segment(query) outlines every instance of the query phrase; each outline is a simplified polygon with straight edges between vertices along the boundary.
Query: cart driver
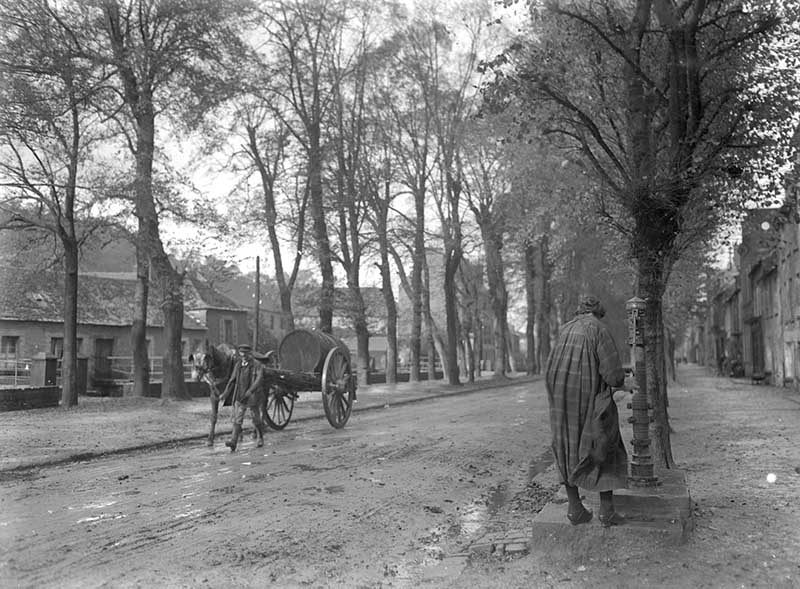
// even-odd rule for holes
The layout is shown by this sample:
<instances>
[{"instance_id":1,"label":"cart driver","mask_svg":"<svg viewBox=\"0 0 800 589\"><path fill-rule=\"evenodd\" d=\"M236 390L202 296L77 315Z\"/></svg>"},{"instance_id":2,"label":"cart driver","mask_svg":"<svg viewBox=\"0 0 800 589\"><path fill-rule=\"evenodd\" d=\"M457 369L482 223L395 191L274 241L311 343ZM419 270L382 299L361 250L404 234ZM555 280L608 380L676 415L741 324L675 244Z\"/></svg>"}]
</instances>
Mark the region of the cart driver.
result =
<instances>
[{"instance_id":1,"label":"cart driver","mask_svg":"<svg viewBox=\"0 0 800 589\"><path fill-rule=\"evenodd\" d=\"M262 410L264 403L264 372L261 363L254 359L252 355L252 346L245 344L237 346L238 358L221 399L224 403L229 394L233 393L233 428L231 439L224 444L230 448L231 452L235 451L241 434L244 417L248 408L250 409L253 425L258 435L257 447L262 447L264 428Z\"/></svg>"}]
</instances>

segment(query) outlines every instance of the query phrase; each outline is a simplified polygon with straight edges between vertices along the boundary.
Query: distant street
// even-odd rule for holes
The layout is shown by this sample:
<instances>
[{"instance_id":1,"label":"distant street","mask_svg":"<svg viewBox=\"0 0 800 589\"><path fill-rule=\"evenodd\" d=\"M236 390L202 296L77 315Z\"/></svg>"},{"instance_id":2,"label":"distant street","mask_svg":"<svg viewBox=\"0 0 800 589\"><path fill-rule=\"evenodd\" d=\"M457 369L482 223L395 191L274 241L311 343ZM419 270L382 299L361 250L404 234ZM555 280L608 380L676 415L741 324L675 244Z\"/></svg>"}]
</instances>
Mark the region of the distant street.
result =
<instances>
[{"instance_id":1,"label":"distant street","mask_svg":"<svg viewBox=\"0 0 800 589\"><path fill-rule=\"evenodd\" d=\"M443 558L464 550L481 532L495 509L527 484L530 465L549 457L549 430L542 381L353 414L345 430L333 430L324 418L292 424L282 433L271 432L261 450L248 438L234 455L219 440L212 450L197 442L174 449L139 453L29 472L3 484L1 533L7 540L0 577L9 579L14 586L238 586L412 586Z\"/></svg>"}]
</instances>

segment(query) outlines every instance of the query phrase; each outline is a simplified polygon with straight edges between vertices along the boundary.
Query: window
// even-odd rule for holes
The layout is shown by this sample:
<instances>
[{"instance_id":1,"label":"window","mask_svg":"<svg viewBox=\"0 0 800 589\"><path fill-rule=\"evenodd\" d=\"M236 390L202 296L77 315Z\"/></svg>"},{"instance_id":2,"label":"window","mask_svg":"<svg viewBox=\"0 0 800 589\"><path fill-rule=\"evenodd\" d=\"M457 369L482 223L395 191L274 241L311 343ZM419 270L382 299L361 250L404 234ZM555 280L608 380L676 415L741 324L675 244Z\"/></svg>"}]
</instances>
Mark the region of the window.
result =
<instances>
[{"instance_id":1,"label":"window","mask_svg":"<svg viewBox=\"0 0 800 589\"><path fill-rule=\"evenodd\" d=\"M0 370L11 370L15 371L17 366L17 356L19 349L19 336L3 336L0 339Z\"/></svg>"},{"instance_id":2,"label":"window","mask_svg":"<svg viewBox=\"0 0 800 589\"><path fill-rule=\"evenodd\" d=\"M59 358L63 358L64 342L64 337L52 337L50 343L50 354ZM83 338L76 338L76 353L81 355L81 350Z\"/></svg>"},{"instance_id":3,"label":"window","mask_svg":"<svg viewBox=\"0 0 800 589\"><path fill-rule=\"evenodd\" d=\"M273 330L275 326L275 317L274 315L270 315L270 329Z\"/></svg>"},{"instance_id":4,"label":"window","mask_svg":"<svg viewBox=\"0 0 800 589\"><path fill-rule=\"evenodd\" d=\"M50 354L58 358L63 358L64 342L63 337L52 337L50 343Z\"/></svg>"},{"instance_id":5,"label":"window","mask_svg":"<svg viewBox=\"0 0 800 589\"><path fill-rule=\"evenodd\" d=\"M226 343L232 344L236 343L236 336L235 325L234 320L230 318L225 317L221 319L222 326L221 331L222 341Z\"/></svg>"},{"instance_id":6,"label":"window","mask_svg":"<svg viewBox=\"0 0 800 589\"><path fill-rule=\"evenodd\" d=\"M3 336L0 339L0 357L8 359L17 357L19 345L19 336Z\"/></svg>"},{"instance_id":7,"label":"window","mask_svg":"<svg viewBox=\"0 0 800 589\"><path fill-rule=\"evenodd\" d=\"M3 336L0 339L0 360L8 360L13 361L17 359L19 348L19 336Z\"/></svg>"},{"instance_id":8,"label":"window","mask_svg":"<svg viewBox=\"0 0 800 589\"><path fill-rule=\"evenodd\" d=\"M113 350L114 340L109 338L96 338L95 343L94 373L96 379L107 380L113 378L112 363L111 358L113 355Z\"/></svg>"}]
</instances>

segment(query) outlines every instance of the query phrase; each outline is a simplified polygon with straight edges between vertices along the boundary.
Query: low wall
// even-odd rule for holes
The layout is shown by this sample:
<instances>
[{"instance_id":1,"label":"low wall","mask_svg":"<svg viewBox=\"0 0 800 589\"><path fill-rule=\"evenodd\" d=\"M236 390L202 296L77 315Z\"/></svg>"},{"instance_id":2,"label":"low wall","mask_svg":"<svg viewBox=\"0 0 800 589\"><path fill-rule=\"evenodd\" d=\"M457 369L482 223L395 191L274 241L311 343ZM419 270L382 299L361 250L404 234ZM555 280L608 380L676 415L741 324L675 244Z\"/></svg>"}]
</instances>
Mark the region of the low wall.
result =
<instances>
[{"instance_id":1,"label":"low wall","mask_svg":"<svg viewBox=\"0 0 800 589\"><path fill-rule=\"evenodd\" d=\"M188 381L183 384L191 397L204 397L208 396L208 385L202 382ZM161 382L151 382L146 397L161 398ZM132 396L133 388L133 383L124 383L122 386L122 396Z\"/></svg>"},{"instance_id":2,"label":"low wall","mask_svg":"<svg viewBox=\"0 0 800 589\"><path fill-rule=\"evenodd\" d=\"M386 381L386 376L385 372L368 372L367 384L384 384ZM400 383L409 382L410 380L410 372L398 372L396 382ZM420 381L428 381L428 373L426 371L420 373ZM444 374L440 371L436 371L436 379L440 380L444 378Z\"/></svg>"},{"instance_id":3,"label":"low wall","mask_svg":"<svg viewBox=\"0 0 800 589\"><path fill-rule=\"evenodd\" d=\"M8 411L52 407L58 407L61 394L61 388L57 386L43 386L41 387L32 387L6 388L0 389L0 411Z\"/></svg>"},{"instance_id":4,"label":"low wall","mask_svg":"<svg viewBox=\"0 0 800 589\"><path fill-rule=\"evenodd\" d=\"M61 394L61 387L55 386L46 386L38 387L21 386L13 388L0 388L0 411L7 411L54 407L59 407ZM209 393L206 383L191 381L185 383L187 391L192 397L207 397ZM131 396L132 390L132 384L125 383L103 396ZM150 383L147 397L161 398L161 382Z\"/></svg>"}]
</instances>

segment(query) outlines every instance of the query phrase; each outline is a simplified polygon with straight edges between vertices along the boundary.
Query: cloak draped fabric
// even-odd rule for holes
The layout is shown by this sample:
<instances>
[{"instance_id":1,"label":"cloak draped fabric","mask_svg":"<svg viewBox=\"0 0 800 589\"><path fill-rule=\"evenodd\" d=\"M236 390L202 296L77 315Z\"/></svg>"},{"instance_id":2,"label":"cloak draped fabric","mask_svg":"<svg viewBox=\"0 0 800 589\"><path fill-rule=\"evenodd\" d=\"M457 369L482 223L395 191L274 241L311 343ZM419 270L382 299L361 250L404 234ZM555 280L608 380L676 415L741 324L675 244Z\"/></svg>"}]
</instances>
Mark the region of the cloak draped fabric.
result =
<instances>
[{"instance_id":1,"label":"cloak draped fabric","mask_svg":"<svg viewBox=\"0 0 800 589\"><path fill-rule=\"evenodd\" d=\"M619 432L619 419L611 387L620 387L624 381L624 373L616 346L608 329L591 313L583 312L564 325L548 360L546 378L552 435L552 448L563 483L598 492L627 487L628 462L625 447Z\"/></svg>"}]
</instances>

